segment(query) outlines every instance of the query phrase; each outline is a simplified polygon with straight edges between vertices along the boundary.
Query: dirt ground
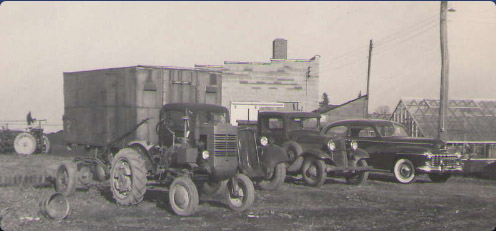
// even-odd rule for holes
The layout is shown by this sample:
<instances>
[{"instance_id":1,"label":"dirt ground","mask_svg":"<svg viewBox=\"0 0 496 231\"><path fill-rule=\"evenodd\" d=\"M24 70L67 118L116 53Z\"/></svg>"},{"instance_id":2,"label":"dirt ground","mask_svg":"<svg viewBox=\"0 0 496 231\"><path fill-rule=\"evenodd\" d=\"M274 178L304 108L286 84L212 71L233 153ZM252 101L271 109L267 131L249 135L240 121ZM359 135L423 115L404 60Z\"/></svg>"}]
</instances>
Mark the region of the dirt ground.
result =
<instances>
[{"instance_id":1,"label":"dirt ground","mask_svg":"<svg viewBox=\"0 0 496 231\"><path fill-rule=\"evenodd\" d=\"M68 218L61 221L49 220L39 214L39 202L55 192L50 182L0 187L0 226L2 230L223 230L410 230L493 230L496 226L496 192L496 181L471 177L456 176L443 184L431 183L426 176L419 177L416 183L408 185L394 184L392 174L371 174L367 185L357 186L346 185L342 178L330 178L322 188L313 188L305 186L298 178L288 177L285 184L280 190L273 192L257 191L254 207L249 212L237 213L229 210L222 196L201 196L199 211L191 217L181 217L174 215L169 208L166 188L149 187L143 202L134 207L122 207L115 204L108 186L102 185L79 190L76 195L68 198L71 208L71 212ZM0 154L0 175L25 174L44 174L55 164L72 157L57 155L35 155L24 157L13 154Z\"/></svg>"}]
</instances>

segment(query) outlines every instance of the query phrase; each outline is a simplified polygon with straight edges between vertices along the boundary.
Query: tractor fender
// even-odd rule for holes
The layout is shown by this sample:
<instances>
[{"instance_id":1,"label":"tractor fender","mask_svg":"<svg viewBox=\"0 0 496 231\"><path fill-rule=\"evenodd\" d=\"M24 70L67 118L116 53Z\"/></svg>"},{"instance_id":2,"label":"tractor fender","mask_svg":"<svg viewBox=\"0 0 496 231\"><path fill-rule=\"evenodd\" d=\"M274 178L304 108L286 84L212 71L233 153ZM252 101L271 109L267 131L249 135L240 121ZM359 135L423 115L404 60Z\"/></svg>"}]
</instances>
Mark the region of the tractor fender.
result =
<instances>
[{"instance_id":1,"label":"tractor fender","mask_svg":"<svg viewBox=\"0 0 496 231\"><path fill-rule=\"evenodd\" d=\"M288 141L282 145L282 149L287 153L287 151L291 148L292 148L296 151L295 156L289 156L289 153L288 156L291 160L295 159L299 156L300 156L303 151L303 147L302 149L301 145L294 141Z\"/></svg>"},{"instance_id":2,"label":"tractor fender","mask_svg":"<svg viewBox=\"0 0 496 231\"><path fill-rule=\"evenodd\" d=\"M128 143L128 147L133 149L135 150L142 155L145 160L145 165L147 170L149 171L156 168L156 163L153 162L153 159L149 151L154 146L149 144L145 141L132 141Z\"/></svg>"},{"instance_id":3,"label":"tractor fender","mask_svg":"<svg viewBox=\"0 0 496 231\"><path fill-rule=\"evenodd\" d=\"M260 160L264 168L265 166L266 170L273 170L277 164L282 163L288 162L289 160L288 156L287 156L285 151L280 147L276 145L269 144L268 146L263 147L262 146L260 151L261 155L260 156Z\"/></svg>"},{"instance_id":4,"label":"tractor fender","mask_svg":"<svg viewBox=\"0 0 496 231\"><path fill-rule=\"evenodd\" d=\"M366 159L370 158L369 154L365 150L358 148L357 150L353 152L353 159L357 161L361 159Z\"/></svg>"}]
</instances>

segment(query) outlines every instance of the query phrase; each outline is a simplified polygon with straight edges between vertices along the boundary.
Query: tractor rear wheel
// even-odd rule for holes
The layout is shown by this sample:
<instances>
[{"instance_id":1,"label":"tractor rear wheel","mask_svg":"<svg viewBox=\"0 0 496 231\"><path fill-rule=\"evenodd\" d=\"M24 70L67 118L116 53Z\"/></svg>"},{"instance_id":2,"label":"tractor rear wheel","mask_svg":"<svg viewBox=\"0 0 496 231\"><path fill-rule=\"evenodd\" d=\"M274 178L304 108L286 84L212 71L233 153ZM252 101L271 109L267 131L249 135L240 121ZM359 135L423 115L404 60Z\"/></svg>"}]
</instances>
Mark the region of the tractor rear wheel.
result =
<instances>
[{"instance_id":1,"label":"tractor rear wheel","mask_svg":"<svg viewBox=\"0 0 496 231\"><path fill-rule=\"evenodd\" d=\"M124 148L117 153L113 159L110 175L111 190L115 199L117 204L126 206L139 204L143 200L146 189L146 182L147 184L145 161L141 155L131 148Z\"/></svg>"},{"instance_id":2,"label":"tractor rear wheel","mask_svg":"<svg viewBox=\"0 0 496 231\"><path fill-rule=\"evenodd\" d=\"M35 138L32 134L24 132L17 135L14 141L14 148L17 153L23 155L30 155L34 153L36 149L37 143L36 139Z\"/></svg>"}]
</instances>

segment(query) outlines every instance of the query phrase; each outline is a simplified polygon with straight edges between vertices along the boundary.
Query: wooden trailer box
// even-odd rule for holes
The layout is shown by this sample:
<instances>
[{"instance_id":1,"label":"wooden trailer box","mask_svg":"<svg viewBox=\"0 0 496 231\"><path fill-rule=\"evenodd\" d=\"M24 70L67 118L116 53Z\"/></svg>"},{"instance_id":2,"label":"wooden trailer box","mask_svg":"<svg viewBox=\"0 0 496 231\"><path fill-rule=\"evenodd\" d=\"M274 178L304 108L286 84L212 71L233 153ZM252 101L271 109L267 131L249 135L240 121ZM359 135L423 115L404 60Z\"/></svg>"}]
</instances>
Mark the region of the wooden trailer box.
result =
<instances>
[{"instance_id":1,"label":"wooden trailer box","mask_svg":"<svg viewBox=\"0 0 496 231\"><path fill-rule=\"evenodd\" d=\"M131 141L136 140L147 141L151 143L157 143L158 139L155 128L159 118L159 112L163 104L181 102L196 102L220 104L220 79L220 74L208 71L162 67L142 66L129 67L64 73L64 96L65 102L63 122L64 126L64 141L68 144L73 144L95 146L105 146L132 130L136 125L145 119L150 118L150 120L117 144L117 146L122 146Z\"/></svg>"}]
</instances>

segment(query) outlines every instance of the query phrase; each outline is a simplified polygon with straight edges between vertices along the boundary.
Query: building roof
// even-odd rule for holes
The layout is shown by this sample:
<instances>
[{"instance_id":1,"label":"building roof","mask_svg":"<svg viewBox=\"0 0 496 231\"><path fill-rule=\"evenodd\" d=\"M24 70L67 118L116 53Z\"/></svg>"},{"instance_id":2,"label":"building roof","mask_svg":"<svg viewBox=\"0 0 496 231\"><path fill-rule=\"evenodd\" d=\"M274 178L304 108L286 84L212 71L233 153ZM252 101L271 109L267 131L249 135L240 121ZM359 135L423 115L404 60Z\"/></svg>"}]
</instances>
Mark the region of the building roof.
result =
<instances>
[{"instance_id":1,"label":"building roof","mask_svg":"<svg viewBox=\"0 0 496 231\"><path fill-rule=\"evenodd\" d=\"M453 142L469 141L474 143L479 142L496 141L496 100L449 100L448 105L448 109L446 125L446 140ZM439 109L439 100L427 99L402 99L399 103L393 114L392 119L405 125L411 127L411 132L417 131L419 136L430 137L437 137L438 133Z\"/></svg>"},{"instance_id":2,"label":"building roof","mask_svg":"<svg viewBox=\"0 0 496 231\"><path fill-rule=\"evenodd\" d=\"M346 105L356 101L363 98L367 97L367 95L362 95L364 96L359 96L359 97L352 100L351 100L339 105L329 105L326 107L322 109L318 109L313 111L313 112L320 113L320 114L328 112L335 109Z\"/></svg>"}]
</instances>

